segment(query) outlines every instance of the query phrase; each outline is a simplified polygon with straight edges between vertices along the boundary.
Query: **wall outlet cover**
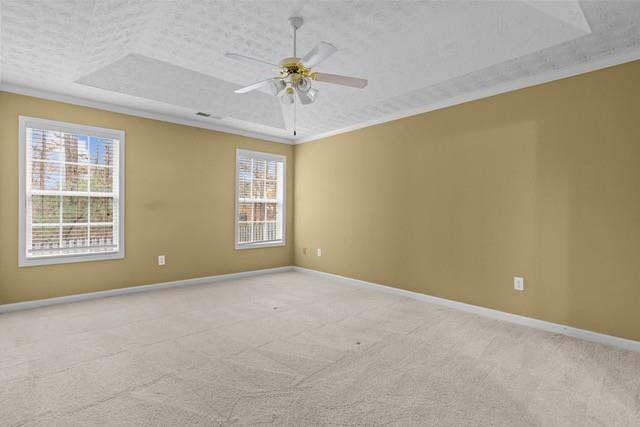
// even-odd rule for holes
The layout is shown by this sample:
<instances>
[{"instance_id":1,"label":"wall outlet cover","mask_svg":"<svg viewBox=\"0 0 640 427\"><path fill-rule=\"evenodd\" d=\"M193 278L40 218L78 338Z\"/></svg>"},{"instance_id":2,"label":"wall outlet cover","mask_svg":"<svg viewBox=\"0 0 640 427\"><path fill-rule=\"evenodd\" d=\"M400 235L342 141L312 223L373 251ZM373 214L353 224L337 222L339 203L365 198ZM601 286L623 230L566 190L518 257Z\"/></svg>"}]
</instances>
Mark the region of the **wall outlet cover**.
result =
<instances>
[{"instance_id":1,"label":"wall outlet cover","mask_svg":"<svg viewBox=\"0 0 640 427\"><path fill-rule=\"evenodd\" d=\"M317 248L317 255L318 257L322 256L322 250L321 248Z\"/></svg>"},{"instance_id":2,"label":"wall outlet cover","mask_svg":"<svg viewBox=\"0 0 640 427\"><path fill-rule=\"evenodd\" d=\"M158 265L160 266L165 265L165 257L164 255L160 255L159 257L158 255Z\"/></svg>"},{"instance_id":3,"label":"wall outlet cover","mask_svg":"<svg viewBox=\"0 0 640 427\"><path fill-rule=\"evenodd\" d=\"M523 291L524 289L524 278L520 277L514 277L514 289L518 291Z\"/></svg>"}]
</instances>

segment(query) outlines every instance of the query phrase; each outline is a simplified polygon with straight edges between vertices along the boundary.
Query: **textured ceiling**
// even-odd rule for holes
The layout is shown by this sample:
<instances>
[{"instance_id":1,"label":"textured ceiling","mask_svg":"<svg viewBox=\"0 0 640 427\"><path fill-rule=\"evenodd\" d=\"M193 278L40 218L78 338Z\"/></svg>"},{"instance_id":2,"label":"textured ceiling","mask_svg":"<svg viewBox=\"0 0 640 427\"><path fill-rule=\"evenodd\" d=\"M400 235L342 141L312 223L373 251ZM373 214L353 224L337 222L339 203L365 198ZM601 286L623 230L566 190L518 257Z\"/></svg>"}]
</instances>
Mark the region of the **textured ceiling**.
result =
<instances>
[{"instance_id":1,"label":"textured ceiling","mask_svg":"<svg viewBox=\"0 0 640 427\"><path fill-rule=\"evenodd\" d=\"M272 76L270 67L242 63L223 57L228 50L276 62L291 54L291 33L286 20L291 15L302 15L306 22L298 33L299 55L325 39L338 47L338 52L316 68L321 71L367 78L370 86L361 90L316 82L321 95L316 105L298 106L296 125L299 141L390 119L471 98L475 94L507 87L513 81L534 81L538 78L618 56L640 58L640 1L288 1L237 1L69 0L0 0L0 81L4 89L28 88L150 113L277 138L292 139L293 108L280 105L275 98L262 92L234 95L233 89ZM207 119L195 116L201 110L215 117Z\"/></svg>"},{"instance_id":2,"label":"textured ceiling","mask_svg":"<svg viewBox=\"0 0 640 427\"><path fill-rule=\"evenodd\" d=\"M78 80L77 83L184 107L195 111L214 112L216 117L230 117L248 122L253 122L280 129L285 129L283 117L278 98L255 90L240 97L232 93L238 86L229 82L170 63L151 58L138 54L130 54Z\"/></svg>"}]
</instances>

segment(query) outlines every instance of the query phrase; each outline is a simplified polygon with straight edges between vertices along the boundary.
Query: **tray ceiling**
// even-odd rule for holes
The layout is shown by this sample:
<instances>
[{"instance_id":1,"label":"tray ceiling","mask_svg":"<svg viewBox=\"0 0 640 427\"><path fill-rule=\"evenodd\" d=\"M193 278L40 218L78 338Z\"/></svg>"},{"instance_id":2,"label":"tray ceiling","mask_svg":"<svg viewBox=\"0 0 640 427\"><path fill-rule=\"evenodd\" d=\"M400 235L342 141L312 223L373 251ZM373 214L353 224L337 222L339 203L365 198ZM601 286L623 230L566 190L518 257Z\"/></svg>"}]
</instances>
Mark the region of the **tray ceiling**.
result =
<instances>
[{"instance_id":1,"label":"tray ceiling","mask_svg":"<svg viewBox=\"0 0 640 427\"><path fill-rule=\"evenodd\" d=\"M300 14L306 21L298 33L298 52L305 52L324 39L338 46L338 52L318 67L318 71L359 76L370 80L365 90L315 83L321 94L316 104L297 107L297 141L304 141L560 77L618 62L640 58L640 1L460 1L448 2L388 1L262 1L44 0L36 1L0 0L0 82L4 90L47 94L191 124L284 141L293 141L293 110L265 92L236 95L234 89L274 75L270 67L241 63L224 57L224 52L235 51L274 62L291 55L291 34L286 18ZM209 119L194 115L200 111L210 114Z\"/></svg>"}]
</instances>

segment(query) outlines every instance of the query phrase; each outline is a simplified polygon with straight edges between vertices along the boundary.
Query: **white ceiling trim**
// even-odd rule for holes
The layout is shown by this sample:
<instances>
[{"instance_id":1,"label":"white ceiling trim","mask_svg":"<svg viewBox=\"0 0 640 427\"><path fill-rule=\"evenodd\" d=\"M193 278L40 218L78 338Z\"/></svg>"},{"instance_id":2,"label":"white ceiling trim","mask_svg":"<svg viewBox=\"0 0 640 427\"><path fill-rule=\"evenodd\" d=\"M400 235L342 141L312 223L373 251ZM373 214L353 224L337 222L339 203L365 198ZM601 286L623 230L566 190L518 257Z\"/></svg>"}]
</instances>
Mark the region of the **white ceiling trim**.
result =
<instances>
[{"instance_id":1,"label":"white ceiling trim","mask_svg":"<svg viewBox=\"0 0 640 427\"><path fill-rule=\"evenodd\" d=\"M34 95L198 127L286 143L300 143L505 92L571 75L566 68L579 67L581 73L596 68L578 66L640 48L640 0L612 1L563 0L559 1L538 0L438 2L312 2L301 0L214 2L135 0L85 0L25 1L1 0L1 82L7 87L38 90ZM293 133L294 107L280 105L274 97L266 105L232 93L238 87L261 80L271 73L271 67L246 66L224 57L224 52L232 51L272 60L291 54L291 32L285 20L295 14L308 18L297 38L301 53L327 38L341 49L317 70L369 78L369 87L362 91L319 82L320 102L298 109L295 121L297 135ZM148 58L140 67L122 67L122 62L131 57ZM109 84L80 84L90 77L99 75ZM195 114L199 111L212 115L208 119ZM161 61L164 74L155 68Z\"/></svg>"},{"instance_id":2,"label":"white ceiling trim","mask_svg":"<svg viewBox=\"0 0 640 427\"><path fill-rule=\"evenodd\" d=\"M289 144L300 144L318 140L372 126L445 108L452 106L557 80L602 69L632 61L640 60L640 48L628 51L595 60L575 66L552 71L473 92L438 103L396 114L392 114L378 119L303 138L283 138L257 132L201 122L163 114L120 106L28 87L0 82L0 91L35 97L140 117L243 136L274 142Z\"/></svg>"},{"instance_id":3,"label":"white ceiling trim","mask_svg":"<svg viewBox=\"0 0 640 427\"><path fill-rule=\"evenodd\" d=\"M214 124L205 123L195 120L190 120L173 116L101 102L78 97L70 96L48 91L24 86L0 82L0 91L35 97L55 101L92 108L139 117L210 130L254 138L262 140L292 145L295 142L291 139L277 137L271 135Z\"/></svg>"},{"instance_id":4,"label":"white ceiling trim","mask_svg":"<svg viewBox=\"0 0 640 427\"><path fill-rule=\"evenodd\" d=\"M562 79L633 61L640 59L640 48L612 55L575 66L560 69L525 78L519 79L492 87L472 92L424 107L400 113L388 115L378 119L369 121L308 137L296 138L293 143L298 144L314 141L368 127L449 107L484 98Z\"/></svg>"}]
</instances>

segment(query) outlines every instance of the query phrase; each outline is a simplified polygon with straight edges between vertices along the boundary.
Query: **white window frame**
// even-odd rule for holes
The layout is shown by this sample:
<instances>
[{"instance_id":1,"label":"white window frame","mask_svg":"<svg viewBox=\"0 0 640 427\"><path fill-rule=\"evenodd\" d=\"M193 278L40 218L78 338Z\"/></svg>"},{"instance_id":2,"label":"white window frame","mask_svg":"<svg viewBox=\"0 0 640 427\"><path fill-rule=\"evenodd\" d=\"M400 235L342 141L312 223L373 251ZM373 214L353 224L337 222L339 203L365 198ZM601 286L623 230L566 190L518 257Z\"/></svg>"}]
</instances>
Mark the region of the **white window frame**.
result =
<instances>
[{"instance_id":1,"label":"white window frame","mask_svg":"<svg viewBox=\"0 0 640 427\"><path fill-rule=\"evenodd\" d=\"M19 116L19 254L18 261L19 267L23 267L56 264L118 259L124 258L124 213L125 209L124 184L124 171L125 131L51 120L24 116ZM27 163L27 127L34 127L71 133L77 133L119 140L119 150L118 165L119 169L118 218L118 252L60 255L55 255L33 258L27 258L27 222L26 174L28 170Z\"/></svg>"},{"instance_id":2,"label":"white window frame","mask_svg":"<svg viewBox=\"0 0 640 427\"><path fill-rule=\"evenodd\" d=\"M235 249L239 250L256 248L279 247L286 245L286 198L287 176L287 156L236 148L235 188ZM240 179L239 168L239 161L242 154L257 158L274 161L272 160L283 162L282 193L282 207L281 211L282 223L282 239L276 241L249 243L239 243L239 188Z\"/></svg>"}]
</instances>

